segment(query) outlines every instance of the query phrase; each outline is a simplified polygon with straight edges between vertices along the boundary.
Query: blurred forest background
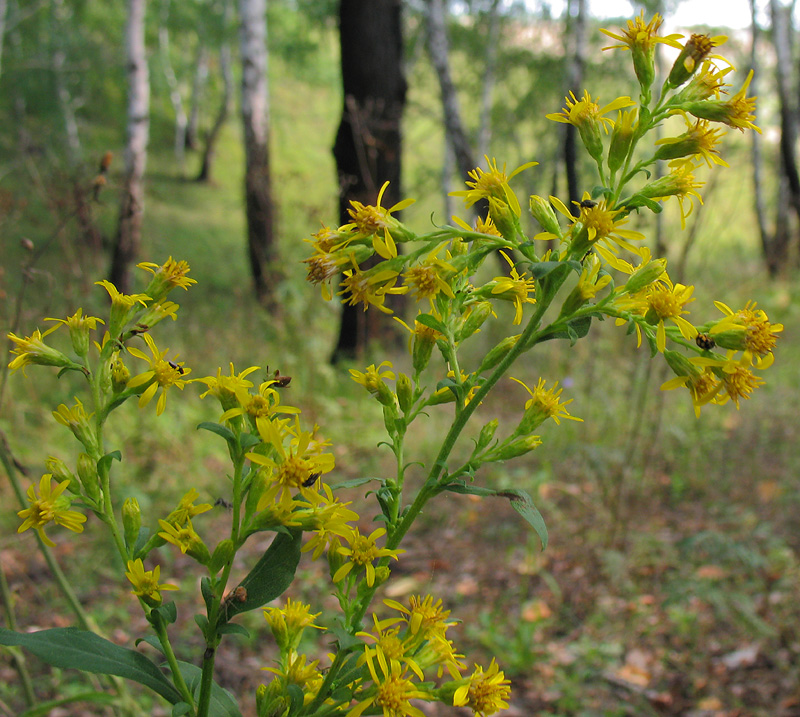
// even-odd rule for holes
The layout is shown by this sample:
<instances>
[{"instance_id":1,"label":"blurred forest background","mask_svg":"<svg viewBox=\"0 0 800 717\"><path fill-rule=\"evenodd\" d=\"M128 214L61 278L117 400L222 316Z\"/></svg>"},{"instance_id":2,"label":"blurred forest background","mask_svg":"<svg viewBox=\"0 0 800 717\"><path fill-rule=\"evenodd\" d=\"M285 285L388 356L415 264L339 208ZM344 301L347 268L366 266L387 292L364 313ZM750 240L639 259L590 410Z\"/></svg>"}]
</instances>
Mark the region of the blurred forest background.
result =
<instances>
[{"instance_id":1,"label":"blurred forest background","mask_svg":"<svg viewBox=\"0 0 800 717\"><path fill-rule=\"evenodd\" d=\"M342 479L381 472L382 415L349 378L347 368L389 359L402 366L408 359L385 325L367 325L361 312L342 318L304 279L305 239L323 224L339 224L342 201L374 201L384 179L393 179L384 207L410 195L418 200L402 214L417 231L465 214L447 195L486 154L511 168L535 159L540 165L515 179L518 196L556 194L566 202L592 187L591 164L574 152L575 137L543 117L586 88L602 105L621 95L636 95L629 53L600 51L611 42L598 28L616 30L634 15L616 18L593 16L604 4L570 0L559 5L515 0L0 0L0 324L7 331L29 336L46 315L96 314L107 300L94 281L110 277L118 286L140 291L137 261L188 260L199 285L180 297L180 320L162 330L196 377L212 374L231 361L293 376L289 401L321 424L336 448L337 472ZM772 320L786 325L766 386L736 407L708 407L697 420L687 395L659 392L667 377L632 337L603 323L574 348L550 342L515 373L561 381L584 423L548 427L542 449L482 479L492 486L530 490L547 521L552 544L541 553L537 538L507 506L450 495L434 503L405 547L390 597L433 591L461 619L459 643L468 656L495 655L515 686L510 715L800 715L800 181L797 164L800 53L793 1L637 3L647 19L657 10L666 16L665 32L694 31L729 37L721 52L736 65L734 90L752 67L757 71L749 94L759 95L757 122L764 132L726 135L723 156L732 167L701 170L703 205L696 208L683 231L677 205L632 223L670 260L670 275L696 287L695 311L713 317L712 299L735 307L755 298ZM224 463L194 427L217 410L186 395L172 397L164 417L121 410L108 439L124 452L125 494L137 497L144 509L169 506L192 484L213 504ZM0 368L0 426L5 454L33 482L48 455L71 456L70 437L51 420L55 405L71 402L76 378L57 379L41 369L10 375ZM18 507L6 481L0 483L1 565L15 598L17 624L39 628L71 624L30 536L16 536ZM129 643L141 633L97 525L87 524L86 541L59 534L57 553L106 633ZM260 680L272 652L256 615L252 637L229 648L224 686L242 695ZM299 593L292 596L324 605L324 566L303 562ZM16 714L20 700L9 658L0 652L0 714ZM718 6L718 25L678 28L671 18L689 5ZM44 668L37 686L45 698L76 678ZM416 438L420 457L437 449L435 413ZM163 571L174 582L187 563L166 553ZM515 402L496 398L478 412L487 420ZM730 28L735 5L746 21Z\"/></svg>"}]
</instances>

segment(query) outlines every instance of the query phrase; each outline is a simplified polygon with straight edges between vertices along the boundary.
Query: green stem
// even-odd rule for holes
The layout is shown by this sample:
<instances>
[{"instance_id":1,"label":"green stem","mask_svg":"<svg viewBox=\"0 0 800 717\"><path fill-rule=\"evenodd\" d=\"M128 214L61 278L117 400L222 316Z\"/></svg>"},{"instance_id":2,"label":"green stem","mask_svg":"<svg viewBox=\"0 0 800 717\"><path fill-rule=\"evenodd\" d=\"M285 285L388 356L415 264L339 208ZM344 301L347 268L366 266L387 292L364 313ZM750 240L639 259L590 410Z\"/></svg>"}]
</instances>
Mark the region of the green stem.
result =
<instances>
[{"instance_id":1,"label":"green stem","mask_svg":"<svg viewBox=\"0 0 800 717\"><path fill-rule=\"evenodd\" d=\"M197 717L207 717L210 703L216 654L216 650L220 642L220 637L217 631L217 624L226 586L232 569L233 557L224 566L223 571L216 588L216 596L208 611L208 623L205 636L206 648L203 657L202 666L201 683L197 706ZM233 495L233 512L231 530L231 540L235 548L239 548L242 493L242 475L245 458L244 452L239 444L234 466Z\"/></svg>"},{"instance_id":2,"label":"green stem","mask_svg":"<svg viewBox=\"0 0 800 717\"><path fill-rule=\"evenodd\" d=\"M180 693L188 704L194 707L194 700L191 692L186 684L178 666L163 619L160 613L156 612L152 620L150 621L161 645L173 678L173 682Z\"/></svg>"}]
</instances>

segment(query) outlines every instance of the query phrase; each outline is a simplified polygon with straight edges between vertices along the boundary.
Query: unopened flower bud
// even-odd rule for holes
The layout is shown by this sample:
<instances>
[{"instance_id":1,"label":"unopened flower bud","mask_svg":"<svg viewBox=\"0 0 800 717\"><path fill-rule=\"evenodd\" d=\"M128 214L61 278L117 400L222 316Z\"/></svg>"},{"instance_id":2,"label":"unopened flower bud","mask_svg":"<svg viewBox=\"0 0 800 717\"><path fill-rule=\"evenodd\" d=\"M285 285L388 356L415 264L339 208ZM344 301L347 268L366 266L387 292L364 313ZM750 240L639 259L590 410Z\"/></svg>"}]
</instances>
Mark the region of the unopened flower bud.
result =
<instances>
[{"instance_id":1,"label":"unopened flower bud","mask_svg":"<svg viewBox=\"0 0 800 717\"><path fill-rule=\"evenodd\" d=\"M499 424L498 419L494 418L482 427L478 438L476 442L475 453L479 452L486 448L491 443Z\"/></svg>"},{"instance_id":2,"label":"unopened flower bud","mask_svg":"<svg viewBox=\"0 0 800 717\"><path fill-rule=\"evenodd\" d=\"M209 572L214 576L221 571L233 558L235 552L233 543L231 539L223 539L216 547L209 562L208 567Z\"/></svg>"},{"instance_id":3,"label":"unopened flower bud","mask_svg":"<svg viewBox=\"0 0 800 717\"><path fill-rule=\"evenodd\" d=\"M494 461L508 460L514 458L524 455L532 451L542 443L539 436L530 435L525 437L516 439L506 445L502 445L488 454L487 458Z\"/></svg>"},{"instance_id":4,"label":"unopened flower bud","mask_svg":"<svg viewBox=\"0 0 800 717\"><path fill-rule=\"evenodd\" d=\"M76 477L62 460L55 457L51 456L46 459L45 464L47 470L59 484L65 480L69 480L68 490L74 494L80 494L80 483Z\"/></svg>"},{"instance_id":5,"label":"unopened flower bud","mask_svg":"<svg viewBox=\"0 0 800 717\"><path fill-rule=\"evenodd\" d=\"M537 221L543 230L559 237L561 236L561 229L554 211L550 203L539 195L532 195L529 201L530 211L535 220Z\"/></svg>"},{"instance_id":6,"label":"unopened flower bud","mask_svg":"<svg viewBox=\"0 0 800 717\"><path fill-rule=\"evenodd\" d=\"M698 376L701 372L695 365L691 363L685 355L679 352L671 350L664 350L663 355L671 370L678 376Z\"/></svg>"},{"instance_id":7,"label":"unopened flower bud","mask_svg":"<svg viewBox=\"0 0 800 717\"><path fill-rule=\"evenodd\" d=\"M124 502L122 508L122 516L125 541L129 551L132 554L138 539L142 523L141 511L137 499L133 497L129 497Z\"/></svg>"},{"instance_id":8,"label":"unopened flower bud","mask_svg":"<svg viewBox=\"0 0 800 717\"><path fill-rule=\"evenodd\" d=\"M423 325L416 322L412 348L412 365L415 373L419 374L426 368L430 360L436 341L437 331L429 327Z\"/></svg>"},{"instance_id":9,"label":"unopened flower bud","mask_svg":"<svg viewBox=\"0 0 800 717\"><path fill-rule=\"evenodd\" d=\"M499 364L502 360L515 346L521 335L517 335L507 337L501 341L486 354L478 370L479 373L492 369Z\"/></svg>"},{"instance_id":10,"label":"unopened flower bud","mask_svg":"<svg viewBox=\"0 0 800 717\"><path fill-rule=\"evenodd\" d=\"M637 126L637 107L632 109L619 112L617 121L615 122L611 137L608 156L608 167L612 174L616 172L623 164L628 155L630 148Z\"/></svg>"},{"instance_id":11,"label":"unopened flower bud","mask_svg":"<svg viewBox=\"0 0 800 717\"><path fill-rule=\"evenodd\" d=\"M131 377L129 369L127 368L117 352L111 360L111 382L112 388L115 393L119 393L125 389Z\"/></svg>"},{"instance_id":12,"label":"unopened flower bud","mask_svg":"<svg viewBox=\"0 0 800 717\"><path fill-rule=\"evenodd\" d=\"M78 457L77 466L77 473L86 494L95 501L99 499L101 494L97 469L97 465L94 459L85 452L81 452Z\"/></svg>"},{"instance_id":13,"label":"unopened flower bud","mask_svg":"<svg viewBox=\"0 0 800 717\"><path fill-rule=\"evenodd\" d=\"M624 293L633 294L650 285L660 277L665 272L667 262L664 257L648 262L639 267L630 277L623 288Z\"/></svg>"},{"instance_id":14,"label":"unopened flower bud","mask_svg":"<svg viewBox=\"0 0 800 717\"><path fill-rule=\"evenodd\" d=\"M413 402L413 387L410 378L401 372L397 377L396 384L397 399L401 410L406 414L411 409Z\"/></svg>"},{"instance_id":15,"label":"unopened flower bud","mask_svg":"<svg viewBox=\"0 0 800 717\"><path fill-rule=\"evenodd\" d=\"M485 321L492 315L492 304L486 300L472 306L469 314L461 327L457 332L455 338L457 342L460 342L477 332Z\"/></svg>"},{"instance_id":16,"label":"unopened flower bud","mask_svg":"<svg viewBox=\"0 0 800 717\"><path fill-rule=\"evenodd\" d=\"M719 42L715 39L703 34L692 34L673 65L668 78L668 84L674 88L680 86L690 79L701 62Z\"/></svg>"}]
</instances>

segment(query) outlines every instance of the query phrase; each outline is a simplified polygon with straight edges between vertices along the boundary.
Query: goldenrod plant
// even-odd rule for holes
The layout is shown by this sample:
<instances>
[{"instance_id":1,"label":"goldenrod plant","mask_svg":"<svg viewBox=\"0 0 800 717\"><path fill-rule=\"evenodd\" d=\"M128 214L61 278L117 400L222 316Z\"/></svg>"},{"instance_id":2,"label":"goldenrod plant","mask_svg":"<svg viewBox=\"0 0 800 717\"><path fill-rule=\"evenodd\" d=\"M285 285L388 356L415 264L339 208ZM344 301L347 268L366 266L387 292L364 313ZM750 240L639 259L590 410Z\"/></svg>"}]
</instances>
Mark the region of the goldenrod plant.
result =
<instances>
[{"instance_id":1,"label":"goldenrod plant","mask_svg":"<svg viewBox=\"0 0 800 717\"><path fill-rule=\"evenodd\" d=\"M284 403L282 392L290 377L233 367L202 378L155 340L160 321L177 318L178 306L167 296L194 284L185 261L138 265L152 276L141 294L124 295L108 282L98 282L111 296L110 315L106 319L76 313L14 342L12 370L38 364L84 375L86 395L54 408L54 417L78 442L71 464L50 457L46 473L29 488L18 531L35 530L50 545L60 526L79 534L90 511L105 525L126 570L118 577L138 602L154 633L145 639L159 652L155 659L76 627L29 632L0 631L0 644L25 647L49 663L140 681L172 705L172 715L238 715L241 696L228 693L213 678L217 649L224 637L245 631L235 617L261 607L280 655L255 696L258 717L400 715L422 716L421 701L468 707L481 717L506 709L511 687L497 662L471 667L447 634L456 621L439 598L428 594L372 605L402 554L402 541L427 503L442 492L505 497L547 544L545 523L527 493L513 489L498 491L479 485L482 468L538 450L544 421L579 420L552 377L508 375L518 358L548 340L583 340L594 320L613 319L675 373L662 389L685 388L698 416L704 406L743 402L762 381L759 374L771 365L779 326L752 302L737 310L717 301L718 316L695 323L689 311L693 289L670 280L665 259L652 257L641 234L628 226L638 212L658 212L674 196L684 218L701 199L694 171L700 163L725 166L718 147L723 126L755 130L754 99L746 96L749 76L735 95L725 94L731 65L711 51L725 38L659 36L660 16L645 24L643 15L609 36L631 55L639 89L638 101L622 96L603 106L588 93L570 97L551 120L574 125L597 169L596 184L572 207L554 197L531 196L526 203L542 231L528 238L522 228L523 205L510 185L515 175L536 165L530 162L508 174L494 159L474 170L460 195L468 208L484 199L490 210L474 227L461 219L419 235L393 215L410 201L387 207L352 202L349 224L316 232L307 264L308 280L321 287L323 296L391 314L386 295L410 293L420 310L408 323L411 370L404 374L386 360L350 374L380 404L395 468L388 477L337 481L334 455L319 428L304 426L299 408ZM106 445L105 423L127 402L166 421L170 404L191 388L220 403L219 421L199 426L224 442L232 464L227 477L230 532L214 537L203 525L210 507L192 487L168 515L145 515L134 498L122 496L115 480L121 453ZM205 612L195 617L205 643L199 654L190 654L169 636L183 597L159 565L164 550L179 550L197 563ZM293 600L278 600L292 583L300 560L326 560L339 611L328 615ZM405 439L409 426L440 405L452 418L437 454L410 492L406 479L421 463ZM514 430L501 430L497 418L480 427L469 423L476 409L504 377L520 383L528 393ZM358 514L333 491L366 485L379 510L374 531L361 532ZM274 533L270 546L239 583L230 581L236 555L253 535ZM654 93L656 42L679 48L680 54L659 91ZM462 348L491 323L504 337L484 354L465 359ZM508 271L483 283L476 278L483 261L500 252ZM323 662L299 651L312 632L333 649ZM681 134L653 142L653 129L675 115L687 125ZM68 328L72 351L65 353L49 344L60 327ZM668 161L669 173L654 180L648 170L659 160ZM513 318L500 319L495 312L503 302L513 307Z\"/></svg>"}]
</instances>

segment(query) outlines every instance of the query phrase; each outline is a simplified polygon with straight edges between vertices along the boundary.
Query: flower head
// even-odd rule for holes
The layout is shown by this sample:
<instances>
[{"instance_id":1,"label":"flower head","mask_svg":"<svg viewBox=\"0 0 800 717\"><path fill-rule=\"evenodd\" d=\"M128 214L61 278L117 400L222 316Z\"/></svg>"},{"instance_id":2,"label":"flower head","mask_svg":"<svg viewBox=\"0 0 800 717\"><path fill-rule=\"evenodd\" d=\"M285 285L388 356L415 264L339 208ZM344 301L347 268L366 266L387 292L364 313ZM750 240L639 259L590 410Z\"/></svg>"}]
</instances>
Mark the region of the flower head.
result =
<instances>
[{"instance_id":1,"label":"flower head","mask_svg":"<svg viewBox=\"0 0 800 717\"><path fill-rule=\"evenodd\" d=\"M506 175L506 167L498 168L496 159L490 159L485 156L489 171L485 171L479 167L469 171L470 180L465 181L469 189L451 192L450 195L463 197L467 208L480 201L493 199L509 207L518 218L521 213L519 202L509 184L510 180L519 173L539 163L529 162L520 166L508 175Z\"/></svg>"},{"instance_id":2,"label":"flower head","mask_svg":"<svg viewBox=\"0 0 800 717\"><path fill-rule=\"evenodd\" d=\"M453 700L455 706L469 705L476 717L486 717L509 707L507 701L510 695L510 682L501 671L493 658L488 669L484 672L483 668L477 665L473 673L466 684L456 690Z\"/></svg>"},{"instance_id":3,"label":"flower head","mask_svg":"<svg viewBox=\"0 0 800 717\"><path fill-rule=\"evenodd\" d=\"M186 290L197 281L187 276L190 270L188 262L184 261L176 261L170 256L164 264L160 266L151 262L143 262L136 266L153 274L153 278L144 292L157 302L162 300L173 288L180 287Z\"/></svg>"},{"instance_id":4,"label":"flower head","mask_svg":"<svg viewBox=\"0 0 800 717\"><path fill-rule=\"evenodd\" d=\"M724 36L709 37L703 34L692 34L689 39L681 49L681 53L675 61L668 77L668 84L674 88L681 86L694 74L698 66L709 54L713 48L724 43L728 39Z\"/></svg>"},{"instance_id":5,"label":"flower head","mask_svg":"<svg viewBox=\"0 0 800 717\"><path fill-rule=\"evenodd\" d=\"M30 507L20 510L17 514L23 521L16 532L21 533L32 527L36 530L45 544L51 547L55 546L54 542L48 538L44 531L44 527L51 522L58 524L76 533L82 532L86 516L78 512L69 509L71 500L62 494L70 483L69 479L63 481L52 487L52 474L44 474L40 480L37 494L35 485L28 486L27 497Z\"/></svg>"},{"instance_id":6,"label":"flower head","mask_svg":"<svg viewBox=\"0 0 800 717\"><path fill-rule=\"evenodd\" d=\"M409 701L415 699L430 699L430 695L422 690L406 677L405 669L401 663L395 660L388 660L380 648L376 647L374 651L369 652L366 659L373 686L356 695L357 704L347 713L346 717L360 717L368 708L372 708L369 714L374 714L376 709L381 709L384 717L425 717L424 713Z\"/></svg>"},{"instance_id":7,"label":"flower head","mask_svg":"<svg viewBox=\"0 0 800 717\"><path fill-rule=\"evenodd\" d=\"M136 559L127 561L127 570L125 574L128 579L134 588L132 592L143 599L146 603L152 607L160 605L162 601L160 591L165 590L179 590L178 586L171 584L159 584L160 570L160 566L156 565L151 571L145 571L142 560Z\"/></svg>"},{"instance_id":8,"label":"flower head","mask_svg":"<svg viewBox=\"0 0 800 717\"><path fill-rule=\"evenodd\" d=\"M74 365L63 353L46 345L43 340L45 336L57 330L58 324L41 333L37 328L30 337L19 337L12 333L7 334L7 337L17 345L10 352L17 355L9 364L9 368L13 371L31 364L58 366L64 367Z\"/></svg>"},{"instance_id":9,"label":"flower head","mask_svg":"<svg viewBox=\"0 0 800 717\"><path fill-rule=\"evenodd\" d=\"M525 416L523 420L524 426L520 423L520 428L516 432L523 434L529 433L541 424L545 419L552 418L556 424L560 426L560 418L583 422L583 419L570 415L566 407L573 399L563 401L559 400L564 388L558 388L558 381L549 389L545 389L546 383L541 377L533 390L523 382L511 376L512 380L524 387L531 397L525 404Z\"/></svg>"},{"instance_id":10,"label":"flower head","mask_svg":"<svg viewBox=\"0 0 800 717\"><path fill-rule=\"evenodd\" d=\"M513 262L505 252L500 251L510 267L510 275L496 277L492 280L490 293L492 297L512 302L515 308L514 326L520 324L522 320L523 310L523 304L528 303L533 304L537 300L529 295L535 291L535 280L519 274Z\"/></svg>"},{"instance_id":11,"label":"flower head","mask_svg":"<svg viewBox=\"0 0 800 717\"><path fill-rule=\"evenodd\" d=\"M134 388L147 385L139 400L139 407L145 407L152 399L160 387L161 391L157 404L157 415L161 415L165 409L166 401L166 391L173 385L182 390L188 381L184 378L192 370L184 367L183 362L177 362L165 359L169 349L160 352L150 334L144 334L143 337L153 356L149 357L140 350L134 347L129 347L128 351L134 356L148 362L150 366L148 370L132 378L128 383L128 388Z\"/></svg>"},{"instance_id":12,"label":"flower head","mask_svg":"<svg viewBox=\"0 0 800 717\"><path fill-rule=\"evenodd\" d=\"M746 129L752 129L760 133L760 128L755 125L755 105L756 97L747 97L746 93L753 76L753 72L751 69L741 89L731 99L723 101L719 99L687 102L683 104L683 109L696 117L726 124L743 132Z\"/></svg>"},{"instance_id":13,"label":"flower head","mask_svg":"<svg viewBox=\"0 0 800 717\"><path fill-rule=\"evenodd\" d=\"M340 582L354 570L365 572L367 585L372 588L376 575L374 561L383 557L390 557L397 560L402 550L393 550L386 548L379 548L375 541L387 531L380 527L367 536L362 535L357 528L351 528L348 534L344 537L349 547L338 547L337 553L349 559L337 569L332 578L334 583Z\"/></svg>"}]
</instances>

